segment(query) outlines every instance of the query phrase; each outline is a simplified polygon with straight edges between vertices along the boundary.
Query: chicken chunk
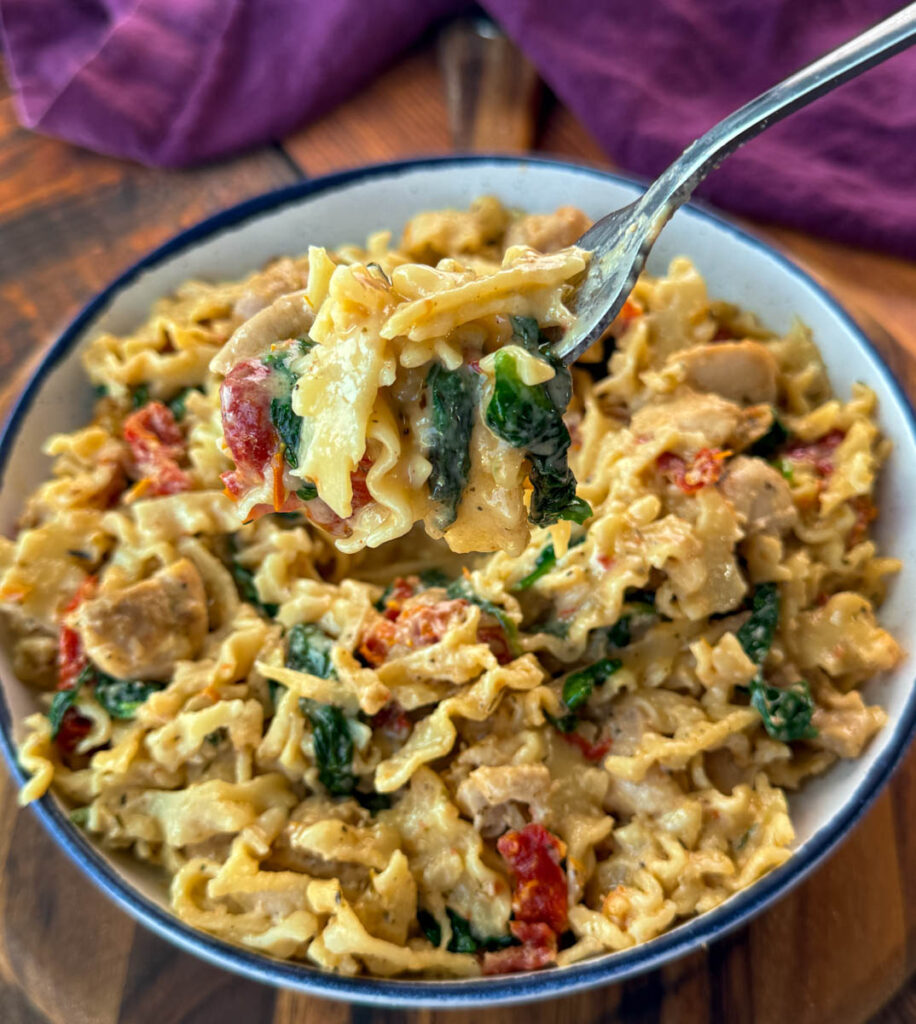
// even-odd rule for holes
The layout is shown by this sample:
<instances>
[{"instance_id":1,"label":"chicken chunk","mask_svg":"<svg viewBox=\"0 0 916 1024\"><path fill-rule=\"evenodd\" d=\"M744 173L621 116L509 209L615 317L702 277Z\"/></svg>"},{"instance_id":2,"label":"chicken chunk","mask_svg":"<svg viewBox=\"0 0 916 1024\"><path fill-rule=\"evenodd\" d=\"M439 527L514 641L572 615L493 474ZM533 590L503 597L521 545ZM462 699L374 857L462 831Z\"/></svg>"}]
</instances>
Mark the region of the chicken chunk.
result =
<instances>
[{"instance_id":1,"label":"chicken chunk","mask_svg":"<svg viewBox=\"0 0 916 1024\"><path fill-rule=\"evenodd\" d=\"M74 621L87 655L101 670L115 677L165 681L170 678L177 660L196 658L208 630L207 600L200 574L189 559L181 559L145 580L112 595L104 595L81 604Z\"/></svg>"},{"instance_id":2,"label":"chicken chunk","mask_svg":"<svg viewBox=\"0 0 916 1024\"><path fill-rule=\"evenodd\" d=\"M481 196L473 201L467 211L449 209L423 212L410 219L402 236L401 247L412 260L433 264L443 257L454 257L469 253L476 253L487 246L494 245L501 240L509 221L509 213L494 196Z\"/></svg>"},{"instance_id":3,"label":"chicken chunk","mask_svg":"<svg viewBox=\"0 0 916 1024\"><path fill-rule=\"evenodd\" d=\"M684 367L685 382L698 391L714 393L739 404L772 403L776 401L778 368L776 360L770 351L758 341L742 340L701 345L674 353L668 361Z\"/></svg>"},{"instance_id":4,"label":"chicken chunk","mask_svg":"<svg viewBox=\"0 0 916 1024\"><path fill-rule=\"evenodd\" d=\"M281 258L246 282L246 286L233 305L233 314L240 321L247 321L282 295L302 289L306 283L302 269L290 258Z\"/></svg>"},{"instance_id":5,"label":"chicken chunk","mask_svg":"<svg viewBox=\"0 0 916 1024\"><path fill-rule=\"evenodd\" d=\"M653 436L673 429L680 433L698 435L702 445L740 451L766 433L772 422L772 411L767 404L743 408L715 394L687 391L666 404L651 404L635 412L629 427L637 436Z\"/></svg>"},{"instance_id":6,"label":"chicken chunk","mask_svg":"<svg viewBox=\"0 0 916 1024\"><path fill-rule=\"evenodd\" d=\"M533 818L539 819L545 816L551 780L548 768L543 765L506 765L497 767L485 766L475 770L459 785L456 797L457 806L468 816L473 818L475 828L485 837L498 836L508 828L522 827L526 822L518 804L528 805Z\"/></svg>"},{"instance_id":7,"label":"chicken chunk","mask_svg":"<svg viewBox=\"0 0 916 1024\"><path fill-rule=\"evenodd\" d=\"M572 206L563 206L551 214L533 214L521 217L510 226L505 236L505 246L526 245L545 253L554 252L574 244L578 239L591 225L590 219L580 210Z\"/></svg>"},{"instance_id":8,"label":"chicken chunk","mask_svg":"<svg viewBox=\"0 0 916 1024\"><path fill-rule=\"evenodd\" d=\"M739 456L729 461L725 474L719 484L720 490L744 519L746 535L765 533L783 534L796 523L798 517L787 482L776 469L761 459L753 457Z\"/></svg>"},{"instance_id":9,"label":"chicken chunk","mask_svg":"<svg viewBox=\"0 0 916 1024\"><path fill-rule=\"evenodd\" d=\"M885 724L888 715L878 706L866 706L859 691L851 691L845 694L833 693L828 696L829 707L816 707L811 721L817 732L815 744L843 758L858 758L872 736Z\"/></svg>"},{"instance_id":10,"label":"chicken chunk","mask_svg":"<svg viewBox=\"0 0 916 1024\"><path fill-rule=\"evenodd\" d=\"M314 320L314 314L308 306L305 290L282 295L238 327L210 364L210 371L224 376L240 362L260 355L268 350L271 344L293 338L306 336Z\"/></svg>"}]
</instances>

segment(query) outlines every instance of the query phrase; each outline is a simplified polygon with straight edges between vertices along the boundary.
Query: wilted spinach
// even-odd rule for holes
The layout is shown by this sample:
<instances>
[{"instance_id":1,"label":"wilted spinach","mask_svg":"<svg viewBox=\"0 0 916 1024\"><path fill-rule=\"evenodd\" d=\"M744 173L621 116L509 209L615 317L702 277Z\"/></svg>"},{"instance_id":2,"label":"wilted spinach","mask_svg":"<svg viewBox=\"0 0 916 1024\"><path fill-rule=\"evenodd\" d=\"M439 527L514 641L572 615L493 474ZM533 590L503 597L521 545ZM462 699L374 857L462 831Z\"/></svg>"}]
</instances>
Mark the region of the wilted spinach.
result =
<instances>
[{"instance_id":1,"label":"wilted spinach","mask_svg":"<svg viewBox=\"0 0 916 1024\"><path fill-rule=\"evenodd\" d=\"M334 673L331 658L333 642L318 626L312 623L300 623L292 627L289 633L286 661L286 666L291 669L326 679L332 677Z\"/></svg>"},{"instance_id":2,"label":"wilted spinach","mask_svg":"<svg viewBox=\"0 0 916 1024\"><path fill-rule=\"evenodd\" d=\"M554 360L555 377L544 384L528 385L521 380L514 354L506 348L495 353L493 394L485 413L487 426L498 436L514 447L523 450L530 463L530 480L533 487L528 519L537 526L549 526L561 519L582 523L592 515L591 507L576 495L576 481L567 463L570 435L562 417L571 397L571 378L567 369Z\"/></svg>"},{"instance_id":3,"label":"wilted spinach","mask_svg":"<svg viewBox=\"0 0 916 1024\"><path fill-rule=\"evenodd\" d=\"M467 484L470 467L469 446L478 399L477 377L466 365L450 371L437 361L429 371L426 382L431 410L428 457L432 467L429 479L430 498L442 505L435 524L444 530L456 520L458 507Z\"/></svg>"},{"instance_id":4,"label":"wilted spinach","mask_svg":"<svg viewBox=\"0 0 916 1024\"><path fill-rule=\"evenodd\" d=\"M346 717L341 709L333 705L319 703L310 699L302 698L299 703L303 712L308 718L312 728L314 756L318 767L319 780L333 796L351 796L354 792L357 780L352 768L354 748Z\"/></svg>"},{"instance_id":5,"label":"wilted spinach","mask_svg":"<svg viewBox=\"0 0 916 1024\"><path fill-rule=\"evenodd\" d=\"M760 714L767 733L775 739L785 742L815 737L818 733L811 723L815 706L807 682L802 681L785 688L768 684L763 675L762 666L771 647L779 619L780 597L776 583L764 583L756 588L753 598L751 615L735 634L746 654L758 667L758 673L748 686L751 704Z\"/></svg>"}]
</instances>

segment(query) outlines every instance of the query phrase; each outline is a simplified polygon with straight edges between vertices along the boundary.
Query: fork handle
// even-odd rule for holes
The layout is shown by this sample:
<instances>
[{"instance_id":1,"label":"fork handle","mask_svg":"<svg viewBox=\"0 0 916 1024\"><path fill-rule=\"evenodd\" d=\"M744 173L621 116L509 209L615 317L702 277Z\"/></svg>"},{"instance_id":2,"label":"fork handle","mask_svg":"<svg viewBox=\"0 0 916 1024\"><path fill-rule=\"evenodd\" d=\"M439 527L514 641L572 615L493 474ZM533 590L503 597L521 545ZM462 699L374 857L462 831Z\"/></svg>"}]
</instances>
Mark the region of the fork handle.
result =
<instances>
[{"instance_id":1,"label":"fork handle","mask_svg":"<svg viewBox=\"0 0 916 1024\"><path fill-rule=\"evenodd\" d=\"M646 213L660 222L654 226L657 232L680 205L688 200L698 184L728 156L744 143L774 123L811 102L823 94L916 42L916 3L911 3L900 11L783 80L721 121L689 146L648 189L640 203Z\"/></svg>"}]
</instances>

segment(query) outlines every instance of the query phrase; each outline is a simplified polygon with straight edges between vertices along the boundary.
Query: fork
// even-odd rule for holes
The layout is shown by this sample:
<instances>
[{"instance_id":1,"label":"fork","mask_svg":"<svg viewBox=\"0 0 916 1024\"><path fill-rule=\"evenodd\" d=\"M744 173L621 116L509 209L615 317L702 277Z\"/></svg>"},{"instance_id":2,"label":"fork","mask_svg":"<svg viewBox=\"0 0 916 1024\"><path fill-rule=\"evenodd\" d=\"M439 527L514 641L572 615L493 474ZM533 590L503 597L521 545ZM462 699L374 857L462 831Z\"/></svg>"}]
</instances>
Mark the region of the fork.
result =
<instances>
[{"instance_id":1,"label":"fork","mask_svg":"<svg viewBox=\"0 0 916 1024\"><path fill-rule=\"evenodd\" d=\"M592 253L588 269L574 299L575 322L551 348L555 356L570 364L597 340L622 308L661 230L680 206L688 200L699 183L738 147L770 126L839 85L916 42L916 3L911 4L790 76L738 109L691 144L648 188L638 200L600 219L575 244Z\"/></svg>"}]
</instances>

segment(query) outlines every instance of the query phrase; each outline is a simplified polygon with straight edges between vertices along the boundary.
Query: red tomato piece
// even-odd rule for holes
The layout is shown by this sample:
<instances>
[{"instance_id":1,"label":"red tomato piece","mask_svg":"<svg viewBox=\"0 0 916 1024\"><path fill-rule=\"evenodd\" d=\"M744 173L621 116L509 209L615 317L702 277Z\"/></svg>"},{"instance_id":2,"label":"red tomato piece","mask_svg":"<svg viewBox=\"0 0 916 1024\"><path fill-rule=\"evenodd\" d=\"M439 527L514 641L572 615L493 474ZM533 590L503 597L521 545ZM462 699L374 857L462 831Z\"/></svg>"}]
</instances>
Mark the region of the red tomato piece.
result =
<instances>
[{"instance_id":1,"label":"red tomato piece","mask_svg":"<svg viewBox=\"0 0 916 1024\"><path fill-rule=\"evenodd\" d=\"M558 733L564 741L578 748L586 759L593 762L598 762L606 755L611 746L611 739L607 738L597 743L593 743L577 732L563 733Z\"/></svg>"},{"instance_id":2,"label":"red tomato piece","mask_svg":"<svg viewBox=\"0 0 916 1024\"><path fill-rule=\"evenodd\" d=\"M816 441L807 443L798 441L790 443L785 450L786 457L794 461L812 466L820 476L829 476L834 470L833 456L836 449L845 437L845 432L838 430L834 430Z\"/></svg>"},{"instance_id":3,"label":"red tomato piece","mask_svg":"<svg viewBox=\"0 0 916 1024\"><path fill-rule=\"evenodd\" d=\"M79 713L75 708L69 707L62 717L60 726L54 741L63 754L72 755L79 742L92 730L92 721Z\"/></svg>"},{"instance_id":4,"label":"red tomato piece","mask_svg":"<svg viewBox=\"0 0 916 1024\"><path fill-rule=\"evenodd\" d=\"M220 390L221 412L224 438L238 469L253 469L263 477L264 468L278 447L279 439L270 417L271 391L264 385L273 372L257 358L236 364L223 380Z\"/></svg>"},{"instance_id":5,"label":"red tomato piece","mask_svg":"<svg viewBox=\"0 0 916 1024\"><path fill-rule=\"evenodd\" d=\"M359 649L363 657L375 667L386 661L395 647L407 650L429 646L439 641L447 631L453 619L467 607L468 602L462 599L418 603L403 609L393 620L385 617L378 617L364 636Z\"/></svg>"},{"instance_id":6,"label":"red tomato piece","mask_svg":"<svg viewBox=\"0 0 916 1024\"><path fill-rule=\"evenodd\" d=\"M85 666L87 661L79 634L65 623L62 623L59 630L59 640L57 661L58 673L57 689L62 690L71 689ZM97 582L95 576L87 576L80 585L62 612L65 616L74 610L93 593Z\"/></svg>"},{"instance_id":7,"label":"red tomato piece","mask_svg":"<svg viewBox=\"0 0 916 1024\"><path fill-rule=\"evenodd\" d=\"M383 615L394 622L400 614L405 601L414 595L416 585L406 578L398 577L392 582L390 591L385 600L385 609Z\"/></svg>"},{"instance_id":8,"label":"red tomato piece","mask_svg":"<svg viewBox=\"0 0 916 1024\"><path fill-rule=\"evenodd\" d=\"M864 540L867 534L869 525L877 518L878 510L869 496L860 496L850 500L850 504L857 516L847 539L848 547L852 547Z\"/></svg>"},{"instance_id":9,"label":"red tomato piece","mask_svg":"<svg viewBox=\"0 0 916 1024\"><path fill-rule=\"evenodd\" d=\"M161 402L149 402L126 418L122 430L123 437L130 447L137 472L141 478L149 478L153 494L164 495L179 493L191 489L191 482L186 472L179 467L178 462L185 454L184 438L170 409Z\"/></svg>"},{"instance_id":10,"label":"red tomato piece","mask_svg":"<svg viewBox=\"0 0 916 1024\"><path fill-rule=\"evenodd\" d=\"M724 461L732 452L726 450L703 448L696 453L689 464L682 458L674 453L664 452L658 456L656 463L659 469L686 494L695 494L705 486L716 483L721 475Z\"/></svg>"},{"instance_id":11,"label":"red tomato piece","mask_svg":"<svg viewBox=\"0 0 916 1024\"><path fill-rule=\"evenodd\" d=\"M393 740L403 742L411 732L412 726L411 720L397 701L391 701L371 718L371 727L375 730L380 730Z\"/></svg>"},{"instance_id":12,"label":"red tomato piece","mask_svg":"<svg viewBox=\"0 0 916 1024\"><path fill-rule=\"evenodd\" d=\"M477 636L478 641L488 645L496 658L499 664L506 664L515 659L502 625L495 619L485 613L482 614Z\"/></svg>"},{"instance_id":13,"label":"red tomato piece","mask_svg":"<svg viewBox=\"0 0 916 1024\"><path fill-rule=\"evenodd\" d=\"M533 821L520 830L507 832L498 840L497 847L512 873L515 891L512 905L516 920L545 924L558 934L567 929L567 881L561 863L566 851L565 843L539 823Z\"/></svg>"},{"instance_id":14,"label":"red tomato piece","mask_svg":"<svg viewBox=\"0 0 916 1024\"><path fill-rule=\"evenodd\" d=\"M514 920L510 922L510 931L521 941L522 945L484 954L482 962L482 970L485 975L501 974L540 969L555 962L557 951L557 935L549 926L543 923Z\"/></svg>"}]
</instances>

